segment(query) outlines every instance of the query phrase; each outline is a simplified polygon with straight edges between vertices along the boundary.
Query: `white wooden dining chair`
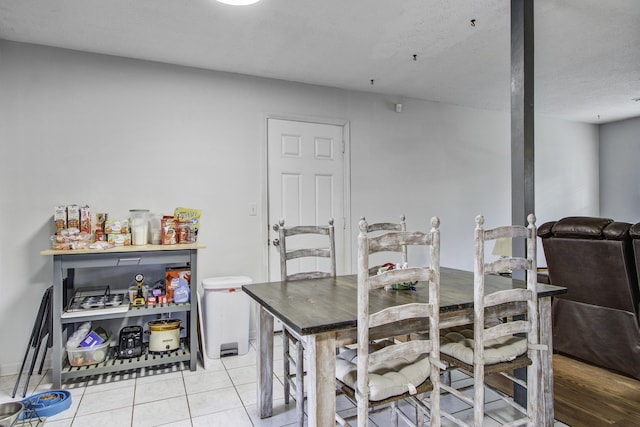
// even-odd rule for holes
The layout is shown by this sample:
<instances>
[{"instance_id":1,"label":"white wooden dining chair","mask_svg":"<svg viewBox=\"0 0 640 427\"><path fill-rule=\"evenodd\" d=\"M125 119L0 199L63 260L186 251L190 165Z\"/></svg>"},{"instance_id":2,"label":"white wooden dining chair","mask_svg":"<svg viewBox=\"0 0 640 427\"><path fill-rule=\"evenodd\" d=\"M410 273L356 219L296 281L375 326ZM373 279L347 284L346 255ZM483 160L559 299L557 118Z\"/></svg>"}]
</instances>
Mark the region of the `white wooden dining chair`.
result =
<instances>
[{"instance_id":1,"label":"white wooden dining chair","mask_svg":"<svg viewBox=\"0 0 640 427\"><path fill-rule=\"evenodd\" d=\"M399 258L399 264L402 265L407 263L407 250L406 246L400 246L396 247L386 247L377 252L381 255L376 258L385 262L371 263L375 265L369 266L369 275L376 275L381 267L382 268L385 264L393 261L397 264ZM405 216L401 215L399 223L385 222L372 223L367 225L367 232L370 235L375 235L390 231L406 231L406 225ZM391 252L399 253L401 255L390 259L382 258ZM376 257L373 253L370 253L370 260ZM359 221L366 220L364 216L362 216Z\"/></svg>"},{"instance_id":2,"label":"white wooden dining chair","mask_svg":"<svg viewBox=\"0 0 640 427\"><path fill-rule=\"evenodd\" d=\"M474 319L473 330L444 333L441 337L441 359L452 366L472 375L474 392L472 398L447 384L442 384L443 391L449 392L474 408L473 423L468 423L450 414L442 414L460 426L482 426L485 414L484 409L485 376L499 374L527 389L527 405L523 408L508 395L500 395L520 412L520 418L507 424L511 426L522 425L538 427L542 419L543 407L540 391L541 371L541 351L548 350L539 343L539 320L537 299L536 236L535 216L531 213L527 218L528 226L505 226L484 230L484 217L476 216L474 275ZM485 249L488 242L499 238L526 239L526 257L511 257L489 262L485 261ZM493 292L485 287L485 275L506 270L525 270L526 282L521 288ZM527 367L527 379L523 380L513 375L514 369Z\"/></svg>"},{"instance_id":3,"label":"white wooden dining chair","mask_svg":"<svg viewBox=\"0 0 640 427\"><path fill-rule=\"evenodd\" d=\"M285 227L285 222L283 218L272 228L278 233L281 277L281 281L289 281L313 278L336 277L335 239L333 219L330 219L327 226L313 225L306 225ZM283 348L283 375L285 403L289 404L289 399L292 395L296 401L296 412L298 424L302 427L304 420L304 342L303 338L283 324L282 328ZM292 273L289 264L297 261L307 261L307 268L302 264ZM311 239L315 243L319 243L322 247L301 247L310 244L304 239Z\"/></svg>"},{"instance_id":4,"label":"white wooden dining chair","mask_svg":"<svg viewBox=\"0 0 640 427\"><path fill-rule=\"evenodd\" d=\"M399 341L394 339L398 324L409 319L419 319L428 324L431 331L439 331L440 242L439 219L435 216L431 221L432 229L428 232L391 231L377 236L370 236L367 231L367 224L365 220L359 222L358 249L358 293L357 348L341 352L336 359L336 378L344 394L357 404L357 426L368 426L369 408L391 403L391 425L397 426L399 417L413 425L413 421L402 412L397 404L399 400L429 392L430 426L440 426L440 368L444 366L439 360L439 339L429 340ZM369 275L369 255L387 247L401 246L422 246L429 251L430 266L391 270L378 275ZM374 292L389 292L389 299L399 292L414 292L389 290L391 284L420 280L428 289L429 303L411 301L410 293L399 296L405 303L379 310L369 305L369 293ZM415 425L424 425L424 412L419 411ZM343 425L349 425L348 421L337 415L336 420ZM371 345L372 338L389 338L384 342L378 341Z\"/></svg>"}]
</instances>

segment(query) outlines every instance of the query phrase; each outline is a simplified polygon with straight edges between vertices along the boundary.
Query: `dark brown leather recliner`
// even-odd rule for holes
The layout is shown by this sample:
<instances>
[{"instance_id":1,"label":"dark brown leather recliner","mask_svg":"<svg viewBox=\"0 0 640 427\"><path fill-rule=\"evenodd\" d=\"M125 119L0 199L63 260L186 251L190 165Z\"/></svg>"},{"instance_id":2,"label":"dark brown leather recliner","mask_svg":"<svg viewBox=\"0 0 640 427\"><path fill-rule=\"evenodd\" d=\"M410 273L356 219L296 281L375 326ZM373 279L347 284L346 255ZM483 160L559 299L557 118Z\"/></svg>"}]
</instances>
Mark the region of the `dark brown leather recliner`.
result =
<instances>
[{"instance_id":1,"label":"dark brown leather recliner","mask_svg":"<svg viewBox=\"0 0 640 427\"><path fill-rule=\"evenodd\" d=\"M629 231L630 236L632 240L632 244L634 255L636 269L639 287L640 289L640 222L632 225ZM640 307L638 307L638 312L640 312Z\"/></svg>"},{"instance_id":2,"label":"dark brown leather recliner","mask_svg":"<svg viewBox=\"0 0 640 427\"><path fill-rule=\"evenodd\" d=\"M569 292L554 299L552 307L553 321L553 345L555 350L609 369L615 370L640 379L640 328L639 324L640 292L636 265L630 232L631 224L605 218L585 217L569 217L543 224L537 231L542 240L551 283L567 287ZM637 228L639 241L635 244L640 245L640 223Z\"/></svg>"}]
</instances>

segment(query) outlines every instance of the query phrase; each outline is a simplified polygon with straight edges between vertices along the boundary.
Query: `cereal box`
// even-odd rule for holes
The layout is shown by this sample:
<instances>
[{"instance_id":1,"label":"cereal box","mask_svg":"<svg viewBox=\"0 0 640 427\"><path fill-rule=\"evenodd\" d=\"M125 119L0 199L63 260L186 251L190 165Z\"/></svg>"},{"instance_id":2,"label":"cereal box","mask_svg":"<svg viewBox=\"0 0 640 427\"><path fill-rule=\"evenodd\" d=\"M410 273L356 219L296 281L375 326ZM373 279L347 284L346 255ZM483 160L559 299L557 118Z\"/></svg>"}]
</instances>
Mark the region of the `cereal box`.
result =
<instances>
[{"instance_id":1,"label":"cereal box","mask_svg":"<svg viewBox=\"0 0 640 427\"><path fill-rule=\"evenodd\" d=\"M74 204L67 206L67 228L80 228L80 209L78 205Z\"/></svg>"},{"instance_id":2,"label":"cereal box","mask_svg":"<svg viewBox=\"0 0 640 427\"><path fill-rule=\"evenodd\" d=\"M197 241L197 236L200 222L201 210L179 207L174 209L174 216L176 220L183 225L187 225L189 229L186 234L188 235L187 240L183 241L179 239L181 243L193 243Z\"/></svg>"},{"instance_id":3,"label":"cereal box","mask_svg":"<svg viewBox=\"0 0 640 427\"><path fill-rule=\"evenodd\" d=\"M55 207L54 216L54 224L56 231L56 235L62 230L66 228L67 224L67 209L66 205L60 205Z\"/></svg>"},{"instance_id":4,"label":"cereal box","mask_svg":"<svg viewBox=\"0 0 640 427\"><path fill-rule=\"evenodd\" d=\"M106 220L105 223L105 233L109 234L116 233L120 233L124 234L129 233L129 220L112 221L114 220Z\"/></svg>"}]
</instances>

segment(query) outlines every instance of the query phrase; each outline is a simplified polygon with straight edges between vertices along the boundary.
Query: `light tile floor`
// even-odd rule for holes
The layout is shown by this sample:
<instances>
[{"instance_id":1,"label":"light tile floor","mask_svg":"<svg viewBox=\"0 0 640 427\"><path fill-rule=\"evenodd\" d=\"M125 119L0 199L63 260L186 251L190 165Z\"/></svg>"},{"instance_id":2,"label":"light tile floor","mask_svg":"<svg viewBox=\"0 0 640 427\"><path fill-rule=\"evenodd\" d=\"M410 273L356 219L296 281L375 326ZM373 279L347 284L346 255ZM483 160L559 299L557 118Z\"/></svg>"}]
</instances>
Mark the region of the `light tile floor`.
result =
<instances>
[{"instance_id":1,"label":"light tile floor","mask_svg":"<svg viewBox=\"0 0 640 427\"><path fill-rule=\"evenodd\" d=\"M101 376L65 382L62 388L69 391L72 396L71 408L46 419L44 423L32 422L17 423L21 425L56 427L91 427L108 426L112 427L129 426L139 427L152 426L179 427L234 427L255 426L274 427L295 425L295 401L285 405L281 380L282 372L282 357L281 342L277 336L274 346L274 415L267 419L259 419L256 406L256 353L253 341L248 353L241 356L230 356L219 359L207 359L205 370L201 364L196 371L181 370L176 366ZM487 418L484 426L497 426L513 417L513 410L492 392L487 391ZM10 398L18 375L0 376L0 403L21 400L25 378L24 374L15 399ZM451 396L442 396L442 408L466 419L472 416L471 409ZM32 375L27 396L52 389L50 373ZM372 426L388 426L390 421L388 409L373 412L370 418ZM336 408L343 417L355 414L355 408L345 397L339 395ZM470 380L460 375L453 377L454 385ZM443 419L443 426L452 425ZM556 421L556 427L566 425Z\"/></svg>"}]
</instances>

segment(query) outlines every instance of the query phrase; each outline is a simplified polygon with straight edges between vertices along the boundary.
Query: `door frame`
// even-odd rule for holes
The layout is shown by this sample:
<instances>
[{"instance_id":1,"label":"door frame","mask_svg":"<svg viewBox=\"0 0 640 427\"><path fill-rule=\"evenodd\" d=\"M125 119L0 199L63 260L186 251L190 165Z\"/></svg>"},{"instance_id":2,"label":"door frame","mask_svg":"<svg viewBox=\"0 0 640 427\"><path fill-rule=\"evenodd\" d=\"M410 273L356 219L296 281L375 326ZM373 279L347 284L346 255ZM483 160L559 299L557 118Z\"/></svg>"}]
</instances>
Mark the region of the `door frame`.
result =
<instances>
[{"instance_id":1,"label":"door frame","mask_svg":"<svg viewBox=\"0 0 640 427\"><path fill-rule=\"evenodd\" d=\"M342 135L344 145L343 168L343 183L344 229L343 238L344 256L343 263L345 271L340 273L350 274L352 257L351 248L351 196L350 191L351 185L350 162L350 121L343 119L339 119L291 114L271 113L266 113L262 121L262 142L260 152L261 173L260 194L260 205L261 240L264 246L261 251L264 280L269 281L269 247L271 243L269 235L272 224L269 224L268 169L268 119L274 119L340 126L343 130Z\"/></svg>"}]
</instances>

